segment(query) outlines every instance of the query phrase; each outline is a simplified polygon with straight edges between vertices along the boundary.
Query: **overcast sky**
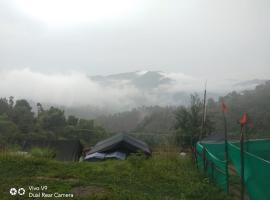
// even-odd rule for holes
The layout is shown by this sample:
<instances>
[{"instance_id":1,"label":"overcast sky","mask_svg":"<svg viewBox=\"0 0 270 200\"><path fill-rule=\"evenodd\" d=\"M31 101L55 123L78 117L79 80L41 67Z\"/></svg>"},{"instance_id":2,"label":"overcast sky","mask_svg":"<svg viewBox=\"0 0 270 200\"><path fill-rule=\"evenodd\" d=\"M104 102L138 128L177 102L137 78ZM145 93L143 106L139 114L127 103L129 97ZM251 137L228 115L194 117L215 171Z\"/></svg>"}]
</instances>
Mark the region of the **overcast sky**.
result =
<instances>
[{"instance_id":1,"label":"overcast sky","mask_svg":"<svg viewBox=\"0 0 270 200\"><path fill-rule=\"evenodd\" d=\"M0 69L19 69L28 68L35 72L48 73L60 73L68 71L78 71L91 75L116 73L140 70L159 70L167 72L179 72L193 76L209 78L214 77L247 79L256 78L268 79L270 74L270 0L149 0L35 0L0 0Z\"/></svg>"}]
</instances>

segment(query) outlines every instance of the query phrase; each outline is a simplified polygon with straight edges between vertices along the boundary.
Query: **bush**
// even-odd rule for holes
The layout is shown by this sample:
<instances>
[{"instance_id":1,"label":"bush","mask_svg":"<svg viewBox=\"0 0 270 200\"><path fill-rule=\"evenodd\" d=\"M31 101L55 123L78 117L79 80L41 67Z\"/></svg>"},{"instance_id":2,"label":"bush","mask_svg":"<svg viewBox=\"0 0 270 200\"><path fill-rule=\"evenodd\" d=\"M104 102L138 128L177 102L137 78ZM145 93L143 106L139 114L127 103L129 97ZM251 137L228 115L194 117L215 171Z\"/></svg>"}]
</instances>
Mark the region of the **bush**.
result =
<instances>
[{"instance_id":1,"label":"bush","mask_svg":"<svg viewBox=\"0 0 270 200\"><path fill-rule=\"evenodd\" d=\"M132 166L133 167L136 169L140 168L140 166L141 168L144 161L146 158L145 154L142 152L137 152L139 153L134 153L130 155L129 156L127 160L128 160L128 161Z\"/></svg>"},{"instance_id":2,"label":"bush","mask_svg":"<svg viewBox=\"0 0 270 200\"><path fill-rule=\"evenodd\" d=\"M30 153L33 157L42 158L51 159L55 158L56 154L55 151L51 150L53 149L44 148L40 148L34 147L36 148L32 148L30 152Z\"/></svg>"}]
</instances>

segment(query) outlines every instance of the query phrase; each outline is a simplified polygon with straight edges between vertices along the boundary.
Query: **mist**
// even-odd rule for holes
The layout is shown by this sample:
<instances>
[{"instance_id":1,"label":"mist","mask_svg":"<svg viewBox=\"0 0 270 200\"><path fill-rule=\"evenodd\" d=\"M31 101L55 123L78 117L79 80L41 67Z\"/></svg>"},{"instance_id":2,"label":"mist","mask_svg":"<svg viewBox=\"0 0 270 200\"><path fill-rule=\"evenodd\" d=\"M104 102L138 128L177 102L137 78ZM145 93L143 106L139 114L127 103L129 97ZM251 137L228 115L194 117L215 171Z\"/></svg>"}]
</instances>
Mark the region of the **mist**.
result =
<instances>
[{"instance_id":1,"label":"mist","mask_svg":"<svg viewBox=\"0 0 270 200\"><path fill-rule=\"evenodd\" d=\"M114 112L128 110L136 107L158 105L162 106L175 105L183 105L188 103L189 94L196 92L202 95L205 85L205 80L200 79L180 73L151 72L161 77L157 80L170 80L167 82L158 83L151 88L147 88L145 83L142 88L138 88L129 78L117 79L110 79L105 82L97 82L94 78L87 74L76 71L69 71L65 73L42 73L26 68L24 69L0 70L0 97L6 97L13 96L17 99L26 99L35 102L68 107L72 107L89 106L109 110ZM208 90L211 96L215 98L224 93L237 89L237 87L232 87L233 80L220 80L208 79ZM147 71L131 72L131 74L138 77L146 75ZM151 81L149 77L146 81Z\"/></svg>"}]
</instances>

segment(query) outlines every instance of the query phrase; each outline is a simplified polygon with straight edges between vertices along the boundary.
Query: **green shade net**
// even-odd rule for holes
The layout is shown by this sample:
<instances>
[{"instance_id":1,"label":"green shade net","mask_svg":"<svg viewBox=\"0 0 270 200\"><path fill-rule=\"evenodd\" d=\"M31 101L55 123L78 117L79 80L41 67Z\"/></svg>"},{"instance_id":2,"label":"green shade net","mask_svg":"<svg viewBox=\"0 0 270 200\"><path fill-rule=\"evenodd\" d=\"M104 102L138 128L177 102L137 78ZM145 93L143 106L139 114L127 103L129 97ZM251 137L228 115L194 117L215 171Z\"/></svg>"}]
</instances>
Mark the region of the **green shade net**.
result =
<instances>
[{"instance_id":1,"label":"green shade net","mask_svg":"<svg viewBox=\"0 0 270 200\"><path fill-rule=\"evenodd\" d=\"M246 189L249 196L250 200L270 200L270 144L270 140L254 140L248 141L244 143L244 180ZM207 175L214 180L217 185L224 190L227 191L226 182L227 184L226 171L226 163L224 160L224 143L200 143L198 142L196 146L197 158L197 162L198 168L206 172ZM228 142L228 153L229 159L236 169L239 177L241 173L240 147L239 149L240 143L238 142ZM214 165L204 164L204 155L205 157L206 163L213 162L215 167L212 169Z\"/></svg>"},{"instance_id":2,"label":"green shade net","mask_svg":"<svg viewBox=\"0 0 270 200\"><path fill-rule=\"evenodd\" d=\"M270 181L270 162L263 158L269 158L270 150L270 140L256 140L254 141L245 142L244 147L245 150L244 155L244 180L246 189L249 196L251 200L270 200L270 189L269 185ZM231 161L235 167L239 176L240 176L241 172L240 153L239 143L229 143L228 145L229 153L229 157Z\"/></svg>"},{"instance_id":3,"label":"green shade net","mask_svg":"<svg viewBox=\"0 0 270 200\"><path fill-rule=\"evenodd\" d=\"M196 150L197 148L197 158L198 168L203 171L205 171L210 178L212 180L220 187L226 191L227 191L227 187L226 168L226 163L223 158L224 158L224 154L222 156L222 151L224 152L224 144L205 144L197 143ZM221 150L216 152L211 151L211 150L216 148ZM204 165L203 157L205 156L206 163ZM223 146L223 151L222 149Z\"/></svg>"}]
</instances>

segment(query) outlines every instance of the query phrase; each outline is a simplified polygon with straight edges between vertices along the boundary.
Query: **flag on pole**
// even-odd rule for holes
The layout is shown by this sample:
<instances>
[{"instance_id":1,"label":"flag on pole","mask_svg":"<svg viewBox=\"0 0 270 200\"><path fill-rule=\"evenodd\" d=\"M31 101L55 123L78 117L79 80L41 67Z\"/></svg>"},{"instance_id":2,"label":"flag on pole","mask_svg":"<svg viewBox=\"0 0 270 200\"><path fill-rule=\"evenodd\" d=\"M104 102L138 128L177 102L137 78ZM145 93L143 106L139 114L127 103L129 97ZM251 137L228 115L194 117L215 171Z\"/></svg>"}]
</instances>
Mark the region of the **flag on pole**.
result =
<instances>
[{"instance_id":1,"label":"flag on pole","mask_svg":"<svg viewBox=\"0 0 270 200\"><path fill-rule=\"evenodd\" d=\"M243 128L247 122L247 113L244 113L241 118L239 122L240 122L241 127Z\"/></svg>"},{"instance_id":2,"label":"flag on pole","mask_svg":"<svg viewBox=\"0 0 270 200\"><path fill-rule=\"evenodd\" d=\"M225 103L224 102L223 100L222 102L222 111L223 113L228 112L228 109Z\"/></svg>"},{"instance_id":3,"label":"flag on pole","mask_svg":"<svg viewBox=\"0 0 270 200\"><path fill-rule=\"evenodd\" d=\"M245 191L244 185L245 183L244 182L245 178L244 180L244 173L245 175L244 170L245 170L244 163L244 140L243 129L244 127L247 123L247 113L245 112L242 116L240 120L239 121L240 124L241 126L240 134L241 132L240 142L240 153L241 169L241 200L244 200L244 189Z\"/></svg>"}]
</instances>

